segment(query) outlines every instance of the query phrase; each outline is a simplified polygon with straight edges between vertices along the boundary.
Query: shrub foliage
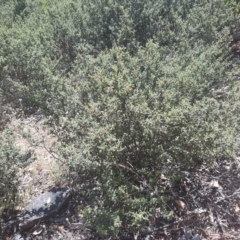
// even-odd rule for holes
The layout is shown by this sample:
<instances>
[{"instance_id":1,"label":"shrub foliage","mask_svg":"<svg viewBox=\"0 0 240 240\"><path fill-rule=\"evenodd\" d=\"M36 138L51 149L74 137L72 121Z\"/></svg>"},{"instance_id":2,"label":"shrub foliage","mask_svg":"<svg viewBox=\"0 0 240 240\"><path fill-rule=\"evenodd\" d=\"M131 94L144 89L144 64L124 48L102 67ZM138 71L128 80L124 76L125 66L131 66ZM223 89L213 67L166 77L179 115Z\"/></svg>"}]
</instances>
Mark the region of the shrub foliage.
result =
<instances>
[{"instance_id":1,"label":"shrub foliage","mask_svg":"<svg viewBox=\"0 0 240 240\"><path fill-rule=\"evenodd\" d=\"M194 169L202 164L213 165L215 160L224 157L229 160L233 159L238 146L237 142L239 121L237 117L239 112L238 85L236 78L237 69L231 62L229 44L232 40L230 33L238 24L234 1L223 1L201 0L188 1L150 0L134 1L116 0L88 1L84 0L48 1L32 1L23 0L14 2L0 1L0 13L5 12L5 17L0 25L0 81L6 102L22 99L23 110L41 108L49 119L49 124L61 143L58 153L64 158L70 172L76 172L75 184L85 197L92 201L84 210L86 216L102 235L116 234L119 227L127 226L137 230L153 217L158 206L164 212L166 208L164 190L161 184L161 176L165 175L169 182L181 177L181 170Z\"/></svg>"},{"instance_id":2,"label":"shrub foliage","mask_svg":"<svg viewBox=\"0 0 240 240\"><path fill-rule=\"evenodd\" d=\"M2 211L10 208L15 206L19 199L18 200L17 191L18 181L17 176L18 166L17 157L19 153L17 148L14 146L12 133L9 131L5 131L3 135L3 133L1 133L0 138L0 213L1 215Z\"/></svg>"}]
</instances>

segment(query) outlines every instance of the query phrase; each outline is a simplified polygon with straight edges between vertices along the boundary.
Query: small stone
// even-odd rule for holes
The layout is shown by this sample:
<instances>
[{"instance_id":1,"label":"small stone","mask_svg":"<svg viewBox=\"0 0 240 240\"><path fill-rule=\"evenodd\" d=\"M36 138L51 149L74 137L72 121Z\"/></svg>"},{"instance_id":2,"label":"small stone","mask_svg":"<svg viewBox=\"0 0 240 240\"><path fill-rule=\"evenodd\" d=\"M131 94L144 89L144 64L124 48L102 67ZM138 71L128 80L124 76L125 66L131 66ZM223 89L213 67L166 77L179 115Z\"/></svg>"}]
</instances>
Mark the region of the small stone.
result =
<instances>
[{"instance_id":1,"label":"small stone","mask_svg":"<svg viewBox=\"0 0 240 240\"><path fill-rule=\"evenodd\" d=\"M35 236L36 236L40 235L43 231L43 229L44 228L40 227L39 228L35 230L32 234Z\"/></svg>"},{"instance_id":2,"label":"small stone","mask_svg":"<svg viewBox=\"0 0 240 240\"><path fill-rule=\"evenodd\" d=\"M23 231L29 229L42 220L49 218L55 215L61 211L63 207L67 204L72 194L72 190L68 188L54 188L49 191L45 193L42 194L31 201L26 207L24 211L23 219L19 225L21 231Z\"/></svg>"},{"instance_id":3,"label":"small stone","mask_svg":"<svg viewBox=\"0 0 240 240\"><path fill-rule=\"evenodd\" d=\"M215 188L216 189L220 187L220 186L217 180L212 180L209 184L209 185L211 188Z\"/></svg>"},{"instance_id":4,"label":"small stone","mask_svg":"<svg viewBox=\"0 0 240 240\"><path fill-rule=\"evenodd\" d=\"M18 233L16 234L12 237L12 240L24 240L24 239L21 234Z\"/></svg>"}]
</instances>

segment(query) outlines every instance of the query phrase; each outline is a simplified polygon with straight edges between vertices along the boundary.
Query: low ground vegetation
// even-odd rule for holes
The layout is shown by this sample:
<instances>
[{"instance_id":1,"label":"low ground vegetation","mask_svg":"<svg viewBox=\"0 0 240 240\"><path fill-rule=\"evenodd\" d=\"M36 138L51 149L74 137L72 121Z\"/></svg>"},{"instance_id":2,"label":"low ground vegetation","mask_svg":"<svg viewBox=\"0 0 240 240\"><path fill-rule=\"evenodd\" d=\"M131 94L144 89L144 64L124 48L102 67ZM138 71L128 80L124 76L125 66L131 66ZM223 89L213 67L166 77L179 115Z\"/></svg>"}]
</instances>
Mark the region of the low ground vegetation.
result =
<instances>
[{"instance_id":1,"label":"low ground vegetation","mask_svg":"<svg viewBox=\"0 0 240 240\"><path fill-rule=\"evenodd\" d=\"M160 209L163 217L176 214L169 206L168 202L174 197L170 190L175 182L181 183L185 177L183 172L193 172L202 169L215 169L219 160L229 162L236 159L236 154L239 149L239 66L234 63L231 48L234 40L233 33L239 26L238 4L234 1L214 1L210 0L178 1L153 0L133 1L118 0L88 1L83 0L51 1L7 1L0 0L0 91L3 109L0 113L3 120L5 112L12 109L23 117L40 111L46 120L49 131L58 141L55 150L64 170L60 174L78 190L84 199L82 214L101 236L117 236L120 228L126 228L135 233L139 230L144 230L156 215L156 210ZM15 183L9 192L2 189L4 198L13 201L17 180L9 181L8 177L15 178L18 165L17 160L18 150L11 145L11 134L6 129L0 140L0 170L6 178L1 186L7 186L9 182ZM8 207L2 202L0 208Z\"/></svg>"}]
</instances>

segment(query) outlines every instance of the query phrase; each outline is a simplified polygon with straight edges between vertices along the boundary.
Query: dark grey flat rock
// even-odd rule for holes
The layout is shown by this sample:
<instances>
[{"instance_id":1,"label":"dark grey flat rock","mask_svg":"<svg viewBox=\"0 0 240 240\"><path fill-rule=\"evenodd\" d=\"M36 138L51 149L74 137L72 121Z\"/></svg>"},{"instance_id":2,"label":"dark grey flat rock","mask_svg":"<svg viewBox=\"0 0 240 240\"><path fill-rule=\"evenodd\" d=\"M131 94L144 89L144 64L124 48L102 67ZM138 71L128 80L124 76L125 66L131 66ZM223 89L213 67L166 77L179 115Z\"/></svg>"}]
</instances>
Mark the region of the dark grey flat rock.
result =
<instances>
[{"instance_id":1,"label":"dark grey flat rock","mask_svg":"<svg viewBox=\"0 0 240 240\"><path fill-rule=\"evenodd\" d=\"M54 188L49 191L42 194L31 201L26 207L24 211L23 219L20 223L19 226L21 231L26 230L32 227L41 220L43 220L51 217L55 215L60 212L65 205L66 205L70 198L72 193L72 190L68 188Z\"/></svg>"}]
</instances>

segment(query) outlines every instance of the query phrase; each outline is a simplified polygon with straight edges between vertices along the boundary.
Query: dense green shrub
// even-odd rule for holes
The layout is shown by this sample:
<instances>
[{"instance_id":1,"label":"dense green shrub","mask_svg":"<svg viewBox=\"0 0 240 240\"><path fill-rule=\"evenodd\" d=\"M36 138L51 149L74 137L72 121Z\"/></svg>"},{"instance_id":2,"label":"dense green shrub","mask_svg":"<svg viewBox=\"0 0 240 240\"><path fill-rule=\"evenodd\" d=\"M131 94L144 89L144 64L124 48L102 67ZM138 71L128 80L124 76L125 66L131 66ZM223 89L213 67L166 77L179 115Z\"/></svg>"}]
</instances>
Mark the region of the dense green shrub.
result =
<instances>
[{"instance_id":1,"label":"dense green shrub","mask_svg":"<svg viewBox=\"0 0 240 240\"><path fill-rule=\"evenodd\" d=\"M14 146L13 141L13 134L9 131L5 131L4 134L1 131L0 140L0 214L1 214L3 210L9 208L13 206L17 203L18 199L17 192L18 181L17 176L18 168L17 164L18 149Z\"/></svg>"},{"instance_id":2,"label":"dense green shrub","mask_svg":"<svg viewBox=\"0 0 240 240\"><path fill-rule=\"evenodd\" d=\"M17 13L18 6L0 2L6 11L10 11L8 17L0 26L0 79L5 99L22 98L27 107L40 107L48 117L52 132L56 134L61 144L58 152L59 156L65 159L70 171L76 172L75 183L83 195L91 200L91 204L85 209L85 215L102 235L116 234L120 226L127 226L137 230L153 217L157 207L161 207L162 212L166 211L164 189L161 184L161 175L164 174L170 182L181 175L181 170L194 169L202 164L212 165L215 159L221 158L232 159L238 146L236 140L238 136L239 92L235 76L238 70L230 62L229 44L232 40L230 34L231 30L238 24L233 5L225 5L224 1L199 0L189 1L149 0L137 1L115 0L89 1L83 0L54 1L24 1L24 9Z\"/></svg>"},{"instance_id":3,"label":"dense green shrub","mask_svg":"<svg viewBox=\"0 0 240 240\"><path fill-rule=\"evenodd\" d=\"M15 2L11 1L0 0L0 24L3 25L10 27L11 27L11 23L12 25L14 14L13 16L14 3Z\"/></svg>"},{"instance_id":4,"label":"dense green shrub","mask_svg":"<svg viewBox=\"0 0 240 240\"><path fill-rule=\"evenodd\" d=\"M227 28L235 24L234 12L229 10L221 1L211 1L207 0L201 1L165 1L161 0L143 1L127 1L123 0L113 1L87 1L83 0L73 1L34 1L20 0L18 1L0 2L0 13L2 20L0 24L0 80L10 102L16 99L23 99L27 108L45 106L45 100L49 98L48 88L53 89L57 86L50 81L45 82L50 74L55 75L65 76L73 70L74 61L78 55L90 54L95 57L103 50L116 46L123 46L128 48L132 54L136 53L138 44L144 46L148 40L152 39L161 46L165 46L167 51L176 49L188 52L188 47L199 47L210 44L226 35Z\"/></svg>"},{"instance_id":5,"label":"dense green shrub","mask_svg":"<svg viewBox=\"0 0 240 240\"><path fill-rule=\"evenodd\" d=\"M47 106L55 131L62 142L60 151L69 165L70 171L78 172L77 184L83 194L91 199L93 206L88 206L85 212L86 217L93 223L101 234L116 233L119 226L127 226L136 229L144 225L154 214L155 208L161 206L162 211L165 211L165 201L160 177L162 173L170 180L180 176L180 170L184 170L204 164L212 165L215 159L222 157L233 159L237 147L238 119L239 103L236 91L233 86L234 74L229 62L230 53L228 47L230 30L235 21L233 12L219 2L214 2L214 12L210 1L202 2L197 1L180 9L177 2L169 3L161 2L168 10L163 25L172 27L146 34L154 39L149 42L143 33L141 41L135 34L138 30L130 27L135 25L130 21L128 7L122 13L120 7L108 8L114 2L108 1L107 7L91 4L92 17L97 9L103 7L103 17L94 33L93 39L99 38L100 47L89 38L89 46L85 45L77 56L70 74L65 77L58 75L52 78L56 85ZM121 36L122 30L130 28L130 38L135 50L119 41L116 36ZM127 25L120 26L121 21L116 25L107 24L113 13L123 19L125 12ZM107 48L113 49L102 51L97 57L88 50L95 47L98 51L104 49L104 40ZM102 31L101 26L116 26ZM101 18L96 17L89 20L91 24ZM143 9L148 8L146 3ZM153 3L154 9L158 9ZM52 79L50 73L48 79Z\"/></svg>"},{"instance_id":6,"label":"dense green shrub","mask_svg":"<svg viewBox=\"0 0 240 240\"><path fill-rule=\"evenodd\" d=\"M0 76L1 86L4 90L4 92L7 97L8 101L17 101L22 98L25 108L44 106L45 99L49 96L47 89L52 87L45 81L45 77L50 71L53 75L57 72L63 74L68 71L72 63L72 46L69 45L77 42L71 43L67 40L73 38L64 31L69 29L72 23L71 10L65 4L61 4L61 8L57 5L51 9L49 5L49 11L45 11L40 1L30 2L24 2L27 14L24 18L15 13L15 15L10 13L14 11L14 7L7 9L10 16L14 18L0 24ZM70 23L64 17L58 16L61 12L66 15L69 15ZM7 6L3 4L4 8Z\"/></svg>"},{"instance_id":7,"label":"dense green shrub","mask_svg":"<svg viewBox=\"0 0 240 240\"><path fill-rule=\"evenodd\" d=\"M238 102L234 102L234 91L228 82L232 77L228 70L227 61L220 64L213 59L213 53L218 54L222 51L217 45L210 47L202 47L201 52L189 51L184 54L175 52L174 58L168 59L164 49L150 41L145 48L139 48L135 56L131 56L125 48L115 48L110 51L100 54L97 59L89 58L86 64L81 61L77 64L78 74L74 73L65 86L67 90L66 95L60 97L61 91L56 94L64 105L55 105L53 111L57 117L57 124L56 131L63 142L62 149L63 156L69 160L70 171L78 171L81 192L85 192L99 207L88 208L87 215L102 234L116 231L117 226L130 226L136 229L147 221L154 213L154 207L159 206L164 210L164 191L161 187L161 174L165 174L170 180L179 175L179 170L184 170L195 167L200 164L212 165L214 160L224 156L229 159L233 158L237 146L235 142L237 136L238 120L234 116L239 110ZM217 93L221 88L223 92L220 99ZM146 183L146 190L142 189L142 184Z\"/></svg>"},{"instance_id":8,"label":"dense green shrub","mask_svg":"<svg viewBox=\"0 0 240 240\"><path fill-rule=\"evenodd\" d=\"M3 210L9 208L13 206L17 203L18 199L17 193L18 179L17 181L18 161L19 149L15 148L13 140L14 140L13 133L5 128L6 123L8 119L6 115L7 109L3 104L3 95L0 89L0 217ZM1 226L0 229L1 231Z\"/></svg>"}]
</instances>

